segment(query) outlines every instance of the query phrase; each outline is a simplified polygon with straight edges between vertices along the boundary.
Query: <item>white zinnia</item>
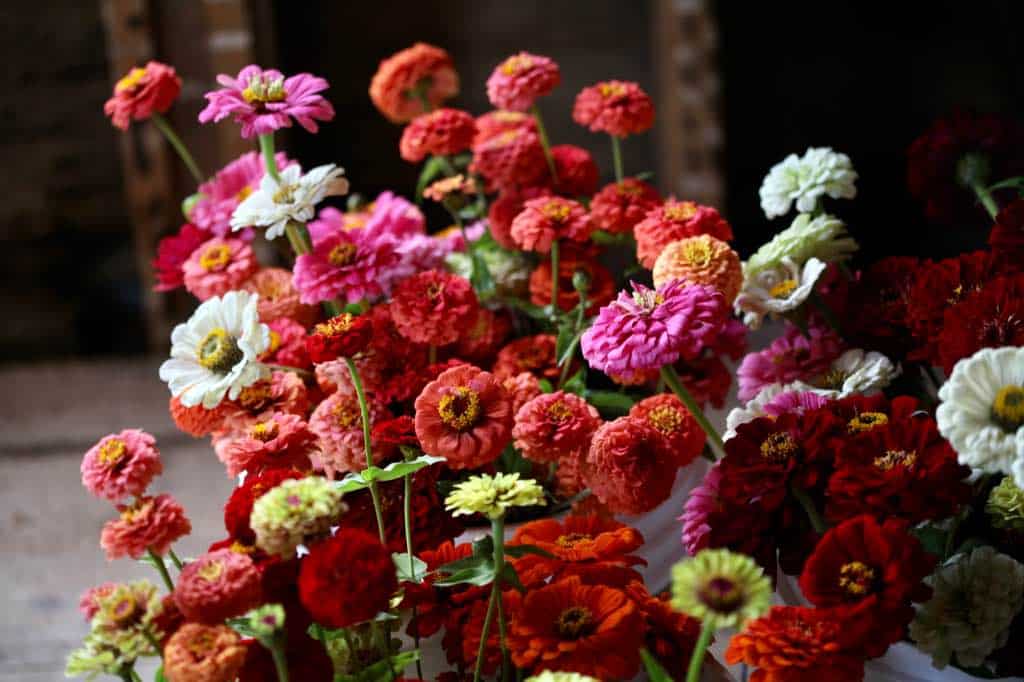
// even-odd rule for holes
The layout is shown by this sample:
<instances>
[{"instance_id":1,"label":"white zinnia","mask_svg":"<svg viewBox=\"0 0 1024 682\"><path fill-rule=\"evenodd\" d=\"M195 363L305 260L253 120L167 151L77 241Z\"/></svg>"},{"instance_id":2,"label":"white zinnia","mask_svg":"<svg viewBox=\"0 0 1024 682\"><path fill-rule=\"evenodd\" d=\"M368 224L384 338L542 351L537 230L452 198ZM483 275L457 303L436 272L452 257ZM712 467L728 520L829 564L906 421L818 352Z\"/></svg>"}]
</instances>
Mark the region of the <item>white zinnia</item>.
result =
<instances>
[{"instance_id":1,"label":"white zinnia","mask_svg":"<svg viewBox=\"0 0 1024 682\"><path fill-rule=\"evenodd\" d=\"M778 266L784 258L789 258L795 262L802 264L813 257L828 263L846 260L859 248L855 240L848 235L844 223L836 217L826 214L813 217L807 214L799 214L790 226L775 235L772 240L762 246L744 263L744 272L746 276L751 276L762 270Z\"/></svg>"},{"instance_id":2,"label":"white zinnia","mask_svg":"<svg viewBox=\"0 0 1024 682\"><path fill-rule=\"evenodd\" d=\"M1011 623L1024 604L1024 566L1009 556L997 552L990 546L977 547L970 555L957 555L927 580L934 589L933 598L920 607L909 628L909 634L919 648L932 656L933 665L940 669L949 664L955 655L957 665L970 667L981 666L988 655L1007 642Z\"/></svg>"},{"instance_id":3,"label":"white zinnia","mask_svg":"<svg viewBox=\"0 0 1024 682\"><path fill-rule=\"evenodd\" d=\"M788 257L783 257L778 266L768 268L744 277L743 288L733 304L737 312L742 315L744 323L754 329L758 329L765 315L780 315L795 309L804 303L813 291L817 281L827 268L826 263L812 256L802 267Z\"/></svg>"},{"instance_id":4,"label":"white zinnia","mask_svg":"<svg viewBox=\"0 0 1024 682\"><path fill-rule=\"evenodd\" d=\"M280 184L268 174L264 175L257 190L239 204L232 215L230 223L234 231L252 227L266 227L266 239L273 239L283 234L289 221L305 223L313 219L316 205L326 197L344 195L348 190L348 182L343 176L345 171L333 164L317 166L304 175L298 165L292 165L280 171Z\"/></svg>"},{"instance_id":5,"label":"white zinnia","mask_svg":"<svg viewBox=\"0 0 1024 682\"><path fill-rule=\"evenodd\" d=\"M723 441L727 441L736 435L736 429L743 424L766 415L765 406L782 393L793 390L790 384L785 385L777 382L761 388L757 395L741 407L733 408L726 417L726 431L722 434Z\"/></svg>"},{"instance_id":6,"label":"white zinnia","mask_svg":"<svg viewBox=\"0 0 1024 682\"><path fill-rule=\"evenodd\" d=\"M162 364L159 371L160 378L167 383L171 392L186 408L201 404L208 409L216 407L226 395L231 399L236 399L241 390L269 374L268 370L257 358L270 346L270 331L268 325L260 323L257 310L258 296L245 291L230 291L222 297L212 297L201 304L186 323L176 326L171 335L172 346L169 359Z\"/></svg>"},{"instance_id":7,"label":"white zinnia","mask_svg":"<svg viewBox=\"0 0 1024 682\"><path fill-rule=\"evenodd\" d=\"M954 367L951 375L938 392L940 403L936 412L937 428L957 452L961 463L986 472L1000 472L1013 475L1016 484L1024 488L1024 348L1020 347L984 348L970 357L960 360Z\"/></svg>"},{"instance_id":8,"label":"white zinnia","mask_svg":"<svg viewBox=\"0 0 1024 682\"><path fill-rule=\"evenodd\" d=\"M802 157L792 154L773 167L765 178L759 191L762 209L769 219L788 213L795 201L798 212L805 213L813 212L823 194L833 198L853 199L856 195L855 181L859 178L848 156L827 148L809 148Z\"/></svg>"},{"instance_id":9,"label":"white zinnia","mask_svg":"<svg viewBox=\"0 0 1024 682\"><path fill-rule=\"evenodd\" d=\"M827 397L837 399L856 394L868 394L882 390L901 374L901 367L882 354L874 351L867 352L862 349L849 349L831 363L829 371L807 382L797 381L786 386L787 390L811 391Z\"/></svg>"}]
</instances>

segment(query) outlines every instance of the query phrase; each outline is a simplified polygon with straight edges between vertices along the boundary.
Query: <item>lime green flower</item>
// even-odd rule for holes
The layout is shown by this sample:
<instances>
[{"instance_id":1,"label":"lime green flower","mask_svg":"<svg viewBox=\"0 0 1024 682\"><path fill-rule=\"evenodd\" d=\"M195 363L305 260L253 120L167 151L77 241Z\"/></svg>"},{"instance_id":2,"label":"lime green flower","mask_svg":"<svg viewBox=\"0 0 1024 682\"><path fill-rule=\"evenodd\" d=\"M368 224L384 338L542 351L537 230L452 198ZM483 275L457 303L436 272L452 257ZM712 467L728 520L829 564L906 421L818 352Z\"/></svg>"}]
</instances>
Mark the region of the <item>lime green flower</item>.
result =
<instances>
[{"instance_id":1,"label":"lime green flower","mask_svg":"<svg viewBox=\"0 0 1024 682\"><path fill-rule=\"evenodd\" d=\"M526 682L600 682L595 678L572 672L559 672L545 671L537 675L526 678Z\"/></svg>"},{"instance_id":2,"label":"lime green flower","mask_svg":"<svg viewBox=\"0 0 1024 682\"><path fill-rule=\"evenodd\" d=\"M456 486L446 499L446 509L457 515L483 514L493 519L502 517L510 507L544 505L543 488L533 479L520 480L518 473L508 474L499 473L493 476L489 475L473 476Z\"/></svg>"},{"instance_id":3,"label":"lime green flower","mask_svg":"<svg viewBox=\"0 0 1024 682\"><path fill-rule=\"evenodd\" d=\"M770 582L761 568L749 557L722 549L707 549L698 553L694 558L677 563L672 569L672 607L700 620L709 622L715 629L739 627L748 620L761 616L769 608L772 591Z\"/></svg>"},{"instance_id":4,"label":"lime green flower","mask_svg":"<svg viewBox=\"0 0 1024 682\"><path fill-rule=\"evenodd\" d=\"M123 659L119 650L95 635L89 634L83 641L83 645L69 654L66 664L65 671L65 677L84 677L88 680L94 680L98 675L120 676L122 671L127 669L135 659L127 660Z\"/></svg>"},{"instance_id":5,"label":"lime green flower","mask_svg":"<svg viewBox=\"0 0 1024 682\"><path fill-rule=\"evenodd\" d=\"M993 526L1016 531L1024 531L1024 491L1014 483L1013 476L1006 476L990 493L986 505L986 511L989 516Z\"/></svg>"},{"instance_id":6,"label":"lime green flower","mask_svg":"<svg viewBox=\"0 0 1024 682\"><path fill-rule=\"evenodd\" d=\"M81 647L70 654L66 667L66 675L70 677L83 675L89 680L98 675L119 675L133 665L136 659L145 656L156 656L161 653L153 646L152 641L159 640L162 634L154 623L162 610L162 601L157 587L146 579L114 586L111 591L95 596L96 612L92 619L90 632L85 638Z\"/></svg>"},{"instance_id":7,"label":"lime green flower","mask_svg":"<svg viewBox=\"0 0 1024 682\"><path fill-rule=\"evenodd\" d=\"M311 476L306 478L286 480L256 500L250 518L250 524L256 535L256 545L268 553L285 557L293 556L298 546L313 537L327 534L330 528L347 509L335 484L323 477Z\"/></svg>"},{"instance_id":8,"label":"lime green flower","mask_svg":"<svg viewBox=\"0 0 1024 682\"><path fill-rule=\"evenodd\" d=\"M285 620L285 611L281 605L276 603L262 605L248 613L248 626L256 639L271 639L283 628Z\"/></svg>"},{"instance_id":9,"label":"lime green flower","mask_svg":"<svg viewBox=\"0 0 1024 682\"><path fill-rule=\"evenodd\" d=\"M826 263L846 260L859 248L855 240L847 234L844 223L834 216L823 214L813 218L808 214L799 214L789 227L775 235L772 240L760 247L748 260L744 265L744 276L749 278L766 269L780 267L783 258L787 258L799 265L814 257Z\"/></svg>"}]
</instances>

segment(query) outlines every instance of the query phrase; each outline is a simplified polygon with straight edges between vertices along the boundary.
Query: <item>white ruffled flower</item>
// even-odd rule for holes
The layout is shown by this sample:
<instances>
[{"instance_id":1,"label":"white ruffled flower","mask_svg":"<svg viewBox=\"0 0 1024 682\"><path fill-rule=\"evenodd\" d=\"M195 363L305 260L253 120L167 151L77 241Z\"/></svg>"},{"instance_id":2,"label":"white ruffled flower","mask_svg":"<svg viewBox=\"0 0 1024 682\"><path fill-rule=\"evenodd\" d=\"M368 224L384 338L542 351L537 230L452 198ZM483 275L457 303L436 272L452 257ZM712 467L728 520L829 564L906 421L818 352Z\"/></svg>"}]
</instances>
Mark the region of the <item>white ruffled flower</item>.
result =
<instances>
[{"instance_id":1,"label":"white ruffled flower","mask_svg":"<svg viewBox=\"0 0 1024 682\"><path fill-rule=\"evenodd\" d=\"M745 276L743 287L734 304L737 313L742 315L744 323L754 329L759 328L765 315L780 315L795 309L802 305L812 293L817 282L827 267L826 263L812 256L802 267L788 257L783 257L778 265Z\"/></svg>"},{"instance_id":2,"label":"white ruffled flower","mask_svg":"<svg viewBox=\"0 0 1024 682\"><path fill-rule=\"evenodd\" d=\"M723 434L723 441L727 441L736 435L736 429L743 424L766 415L764 408L772 399L784 392L793 390L791 384L783 384L776 382L761 389L755 397L750 400L742 407L733 408L726 417L726 430Z\"/></svg>"},{"instance_id":3,"label":"white ruffled flower","mask_svg":"<svg viewBox=\"0 0 1024 682\"><path fill-rule=\"evenodd\" d=\"M813 217L807 214L799 214L789 227L776 234L773 239L759 248L747 261L744 265L745 276L751 276L765 269L778 267L784 257L802 265L812 257L828 263L846 260L859 248L855 240L848 235L844 223L836 217L826 214Z\"/></svg>"},{"instance_id":4,"label":"white ruffled flower","mask_svg":"<svg viewBox=\"0 0 1024 682\"><path fill-rule=\"evenodd\" d=\"M1007 642L1011 623L1024 604L1024 565L988 546L977 547L970 555L957 555L927 580L935 590L932 599L921 606L909 627L909 634L919 648L932 656L933 665L941 670L955 658L958 665L972 667L982 665L988 655Z\"/></svg>"},{"instance_id":5,"label":"white ruffled flower","mask_svg":"<svg viewBox=\"0 0 1024 682\"><path fill-rule=\"evenodd\" d=\"M809 148L802 157L792 154L771 168L759 191L762 209L769 219L788 213L795 201L798 212L808 213L815 210L820 198L824 195L834 198L854 199L857 192L855 185L858 176L848 156L827 148Z\"/></svg>"},{"instance_id":6,"label":"white ruffled flower","mask_svg":"<svg viewBox=\"0 0 1024 682\"><path fill-rule=\"evenodd\" d=\"M867 352L862 349L851 349L846 351L830 364L830 368L827 372L806 382L798 380L786 386L787 390L811 391L830 398L837 399L856 394L868 394L881 390L890 384L901 372L901 367L882 354L874 351Z\"/></svg>"},{"instance_id":7,"label":"white ruffled flower","mask_svg":"<svg viewBox=\"0 0 1024 682\"><path fill-rule=\"evenodd\" d=\"M242 390L270 373L257 359L270 346L270 331L268 326L260 322L257 310L258 296L245 291L230 291L222 297L212 297L201 304L186 323L176 326L171 335L172 346L169 359L162 364L159 371L160 378L168 384L172 395L178 397L183 405L190 407L201 404L208 409L214 408L227 396L234 400Z\"/></svg>"},{"instance_id":8,"label":"white ruffled flower","mask_svg":"<svg viewBox=\"0 0 1024 682\"><path fill-rule=\"evenodd\" d=\"M939 431L956 450L961 463L986 472L1000 472L1013 475L1016 484L1024 488L1024 348L1020 347L984 348L970 357L959 361L938 394L940 401L936 414Z\"/></svg>"},{"instance_id":9,"label":"white ruffled flower","mask_svg":"<svg viewBox=\"0 0 1024 682\"><path fill-rule=\"evenodd\" d=\"M241 230L250 227L266 227L266 239L273 239L283 234L289 221L305 223L313 219L316 205L328 196L339 196L348 193L348 181L344 177L344 170L333 164L318 166L303 175L300 167L296 163L280 171L280 184L268 174L264 175L257 190L240 203L233 213L230 223L233 230Z\"/></svg>"}]
</instances>

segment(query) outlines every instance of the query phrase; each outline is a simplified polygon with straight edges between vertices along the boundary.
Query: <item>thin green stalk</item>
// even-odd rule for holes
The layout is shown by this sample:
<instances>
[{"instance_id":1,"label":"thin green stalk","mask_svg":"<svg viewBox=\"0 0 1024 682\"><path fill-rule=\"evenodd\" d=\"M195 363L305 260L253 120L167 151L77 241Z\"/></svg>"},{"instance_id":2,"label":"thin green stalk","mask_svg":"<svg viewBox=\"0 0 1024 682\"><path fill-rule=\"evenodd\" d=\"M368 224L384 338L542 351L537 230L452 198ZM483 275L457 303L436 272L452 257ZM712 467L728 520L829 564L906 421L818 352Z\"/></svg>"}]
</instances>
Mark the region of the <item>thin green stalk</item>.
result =
<instances>
[{"instance_id":1,"label":"thin green stalk","mask_svg":"<svg viewBox=\"0 0 1024 682\"><path fill-rule=\"evenodd\" d=\"M174 585L162 557L158 555L150 549L147 549L147 553L149 557L158 571L165 585L169 592L174 592Z\"/></svg>"},{"instance_id":2,"label":"thin green stalk","mask_svg":"<svg viewBox=\"0 0 1024 682\"><path fill-rule=\"evenodd\" d=\"M287 660L285 653L276 638L269 648L271 653L279 682L289 682L289 676Z\"/></svg>"},{"instance_id":3,"label":"thin green stalk","mask_svg":"<svg viewBox=\"0 0 1024 682\"><path fill-rule=\"evenodd\" d=\"M432 111L433 107L427 95L427 88L429 87L429 83L421 81L411 90L420 102L423 108L423 113L428 113Z\"/></svg>"},{"instance_id":4,"label":"thin green stalk","mask_svg":"<svg viewBox=\"0 0 1024 682\"><path fill-rule=\"evenodd\" d=\"M133 682L142 682L142 679L140 675L132 668L133 669L130 669L131 678Z\"/></svg>"},{"instance_id":5,"label":"thin green stalk","mask_svg":"<svg viewBox=\"0 0 1024 682\"><path fill-rule=\"evenodd\" d=\"M435 364L437 361L437 347L432 344L428 346L428 364Z\"/></svg>"},{"instance_id":6,"label":"thin green stalk","mask_svg":"<svg viewBox=\"0 0 1024 682\"><path fill-rule=\"evenodd\" d=\"M703 620L701 631L693 653L691 657L686 678L686 682L696 682L700 679L704 660L710 641L714 633L714 628L711 624L709 619Z\"/></svg>"},{"instance_id":7,"label":"thin green stalk","mask_svg":"<svg viewBox=\"0 0 1024 682\"><path fill-rule=\"evenodd\" d=\"M196 162L179 136L177 135L169 121L161 114L154 112L150 118L156 126L175 150L178 155L186 166L197 184L202 184L205 179Z\"/></svg>"},{"instance_id":8,"label":"thin green stalk","mask_svg":"<svg viewBox=\"0 0 1024 682\"><path fill-rule=\"evenodd\" d=\"M135 676L134 671L132 667L122 668L118 673L120 678L125 682L134 682Z\"/></svg>"},{"instance_id":9,"label":"thin green stalk","mask_svg":"<svg viewBox=\"0 0 1024 682\"><path fill-rule=\"evenodd\" d=\"M273 133L268 133L259 135L259 145L264 161L267 173L279 184L281 180L275 157L275 146Z\"/></svg>"},{"instance_id":10,"label":"thin green stalk","mask_svg":"<svg viewBox=\"0 0 1024 682\"><path fill-rule=\"evenodd\" d=\"M823 535L828 529L828 525L805 490L794 486L790 490L804 510L814 530Z\"/></svg>"},{"instance_id":11,"label":"thin green stalk","mask_svg":"<svg viewBox=\"0 0 1024 682\"><path fill-rule=\"evenodd\" d=\"M552 280L551 291L551 316L554 321L557 317L559 309L558 304L559 280L559 268L560 248L557 239L552 240L550 253L551 265L551 276Z\"/></svg>"},{"instance_id":12,"label":"thin green stalk","mask_svg":"<svg viewBox=\"0 0 1024 682\"><path fill-rule=\"evenodd\" d=\"M481 637L474 669L474 682L479 682L481 677L483 662L488 635L496 607L497 596L498 592L492 587L487 609L481 632Z\"/></svg>"},{"instance_id":13,"label":"thin green stalk","mask_svg":"<svg viewBox=\"0 0 1024 682\"><path fill-rule=\"evenodd\" d=\"M981 204L982 204L992 219L995 219L999 211L998 205L986 187L980 181L972 181L970 185Z\"/></svg>"},{"instance_id":14,"label":"thin green stalk","mask_svg":"<svg viewBox=\"0 0 1024 682\"><path fill-rule=\"evenodd\" d=\"M623 165L620 139L616 136L610 135L612 145L613 163L616 181L617 183L621 183L624 179Z\"/></svg>"},{"instance_id":15,"label":"thin green stalk","mask_svg":"<svg viewBox=\"0 0 1024 682\"><path fill-rule=\"evenodd\" d=\"M172 562L179 572L183 569L184 564L174 551L172 547L168 549L168 554Z\"/></svg>"},{"instance_id":16,"label":"thin green stalk","mask_svg":"<svg viewBox=\"0 0 1024 682\"><path fill-rule=\"evenodd\" d=\"M367 467L373 467L372 449L370 429L370 419L368 406L359 372L353 360L346 357L345 359L356 393L360 408L364 441L364 450L367 463ZM380 540L382 544L387 545L379 490L376 480L370 482L370 492L373 503Z\"/></svg>"},{"instance_id":17,"label":"thin green stalk","mask_svg":"<svg viewBox=\"0 0 1024 682\"><path fill-rule=\"evenodd\" d=\"M403 477L404 483L403 516L405 536L406 548L409 559L409 569L410 573L415 579L415 561L413 543L412 519L411 510L412 505L411 501L412 493L412 474L407 474ZM421 662L418 658L416 662L417 677L423 680L423 675ZM414 641L417 651L420 645L420 638L417 630L414 636ZM417 610L415 605L412 610L412 617L415 621L417 614Z\"/></svg>"},{"instance_id":18,"label":"thin green stalk","mask_svg":"<svg viewBox=\"0 0 1024 682\"><path fill-rule=\"evenodd\" d=\"M550 144L539 108L535 103L531 111L536 122L539 136L547 163L552 177L553 183L557 185L558 180L556 168L551 150Z\"/></svg>"},{"instance_id":19,"label":"thin green stalk","mask_svg":"<svg viewBox=\"0 0 1024 682\"><path fill-rule=\"evenodd\" d=\"M670 365L664 365L661 370L661 375L665 382L688 409L706 434L708 442L714 454L716 460L725 456L724 445L720 436L690 393L684 386L674 368Z\"/></svg>"},{"instance_id":20,"label":"thin green stalk","mask_svg":"<svg viewBox=\"0 0 1024 682\"><path fill-rule=\"evenodd\" d=\"M446 177L452 177L458 174L448 157L444 155L435 155L441 165Z\"/></svg>"},{"instance_id":21,"label":"thin green stalk","mask_svg":"<svg viewBox=\"0 0 1024 682\"><path fill-rule=\"evenodd\" d=\"M506 674L508 667L505 663L508 659L508 652L506 644L506 628L502 600L502 573L505 565L504 550L504 516L491 520L494 551L494 563L496 572L492 588L496 600L499 632L499 640L503 663L502 679L506 679Z\"/></svg>"},{"instance_id":22,"label":"thin green stalk","mask_svg":"<svg viewBox=\"0 0 1024 682\"><path fill-rule=\"evenodd\" d=\"M143 627L142 630L143 635L145 638L155 650L160 657L163 658L163 652L159 642L152 632L147 628Z\"/></svg>"}]
</instances>

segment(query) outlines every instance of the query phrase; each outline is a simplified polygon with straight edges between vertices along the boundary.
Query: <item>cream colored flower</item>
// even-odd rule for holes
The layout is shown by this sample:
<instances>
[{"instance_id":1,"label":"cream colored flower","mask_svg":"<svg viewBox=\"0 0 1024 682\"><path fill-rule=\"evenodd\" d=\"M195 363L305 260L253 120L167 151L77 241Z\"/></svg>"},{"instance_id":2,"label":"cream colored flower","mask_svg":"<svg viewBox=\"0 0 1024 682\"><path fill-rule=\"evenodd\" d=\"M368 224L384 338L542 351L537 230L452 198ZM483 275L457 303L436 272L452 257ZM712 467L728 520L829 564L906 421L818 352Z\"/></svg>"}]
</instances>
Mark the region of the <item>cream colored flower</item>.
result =
<instances>
[{"instance_id":1,"label":"cream colored flower","mask_svg":"<svg viewBox=\"0 0 1024 682\"><path fill-rule=\"evenodd\" d=\"M325 535L347 509L336 484L321 476L310 476L304 478L286 480L261 496L254 503L250 518L250 524L256 536L256 545L268 553L288 558L294 556L299 545L317 536Z\"/></svg>"},{"instance_id":2,"label":"cream colored flower","mask_svg":"<svg viewBox=\"0 0 1024 682\"><path fill-rule=\"evenodd\" d=\"M457 485L445 500L447 510L456 515L483 514L493 519L502 517L510 507L545 505L543 489L535 480L530 479L520 480L519 474L498 473L494 475L476 475Z\"/></svg>"},{"instance_id":3,"label":"cream colored flower","mask_svg":"<svg viewBox=\"0 0 1024 682\"><path fill-rule=\"evenodd\" d=\"M343 176L345 171L333 164L318 166L303 175L300 167L296 163L280 171L280 184L268 174L263 175L258 189L241 202L234 211L230 222L232 229L236 231L250 227L265 227L267 240L283 235L289 221L305 223L313 219L316 205L328 196L339 196L348 193L348 181Z\"/></svg>"},{"instance_id":4,"label":"cream colored flower","mask_svg":"<svg viewBox=\"0 0 1024 682\"><path fill-rule=\"evenodd\" d=\"M775 235L772 240L760 247L748 260L744 265L744 274L748 277L768 268L778 267L784 258L788 258L801 265L812 257L828 263L846 260L859 248L855 240L847 234L844 223L836 217L826 214L813 217L807 214L799 214L789 227Z\"/></svg>"},{"instance_id":5,"label":"cream colored flower","mask_svg":"<svg viewBox=\"0 0 1024 682\"><path fill-rule=\"evenodd\" d=\"M882 354L874 351L867 352L862 349L852 349L845 352L831 363L829 371L807 382L797 381L787 385L788 390L811 391L830 398L842 398L855 394L869 394L885 388L901 373L901 367Z\"/></svg>"},{"instance_id":6,"label":"cream colored flower","mask_svg":"<svg viewBox=\"0 0 1024 682\"><path fill-rule=\"evenodd\" d=\"M814 290L816 283L828 265L817 258L811 257L801 266L788 257L783 257L777 266L767 268L745 276L743 286L734 303L737 313L742 315L744 323L754 329L759 328L763 319L767 315L778 316L796 309L805 302Z\"/></svg>"},{"instance_id":7,"label":"cream colored flower","mask_svg":"<svg viewBox=\"0 0 1024 682\"><path fill-rule=\"evenodd\" d=\"M694 557L677 563L672 570L672 607L701 621L710 621L713 627L717 629L742 626L746 621L761 616L770 606L772 591L771 582L757 563L749 557L723 549L704 549Z\"/></svg>"},{"instance_id":8,"label":"cream colored flower","mask_svg":"<svg viewBox=\"0 0 1024 682\"><path fill-rule=\"evenodd\" d=\"M798 211L804 213L814 212L823 194L833 198L853 199L856 195L855 181L859 178L848 156L827 148L809 148L802 157L792 154L771 168L759 191L762 209L769 219L788 213L795 202Z\"/></svg>"}]
</instances>

